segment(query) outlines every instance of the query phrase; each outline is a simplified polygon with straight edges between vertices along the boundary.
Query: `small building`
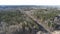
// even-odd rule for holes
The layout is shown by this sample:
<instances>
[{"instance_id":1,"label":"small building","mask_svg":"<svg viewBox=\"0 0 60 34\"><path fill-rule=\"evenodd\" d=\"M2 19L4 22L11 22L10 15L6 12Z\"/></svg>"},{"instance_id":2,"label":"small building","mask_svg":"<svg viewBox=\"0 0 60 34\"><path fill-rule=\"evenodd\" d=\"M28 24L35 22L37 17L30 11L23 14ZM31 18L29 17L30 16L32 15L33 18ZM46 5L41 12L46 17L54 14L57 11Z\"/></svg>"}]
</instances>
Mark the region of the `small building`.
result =
<instances>
[{"instance_id":1,"label":"small building","mask_svg":"<svg viewBox=\"0 0 60 34\"><path fill-rule=\"evenodd\" d=\"M60 16L55 16L54 21L55 25L56 23L55 30L60 30Z\"/></svg>"},{"instance_id":2,"label":"small building","mask_svg":"<svg viewBox=\"0 0 60 34\"><path fill-rule=\"evenodd\" d=\"M60 16L55 16L54 21L55 24L60 25Z\"/></svg>"}]
</instances>

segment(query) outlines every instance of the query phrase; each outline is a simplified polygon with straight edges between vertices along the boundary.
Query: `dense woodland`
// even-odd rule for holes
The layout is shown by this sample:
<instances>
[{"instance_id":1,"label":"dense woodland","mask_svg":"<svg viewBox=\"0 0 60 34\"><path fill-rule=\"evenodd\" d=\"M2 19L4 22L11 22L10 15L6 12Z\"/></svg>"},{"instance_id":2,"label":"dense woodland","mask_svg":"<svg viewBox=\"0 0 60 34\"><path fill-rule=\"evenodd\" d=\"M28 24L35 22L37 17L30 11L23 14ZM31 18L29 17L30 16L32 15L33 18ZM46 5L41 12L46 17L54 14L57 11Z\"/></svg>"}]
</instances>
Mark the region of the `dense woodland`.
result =
<instances>
[{"instance_id":1,"label":"dense woodland","mask_svg":"<svg viewBox=\"0 0 60 34\"><path fill-rule=\"evenodd\" d=\"M30 34L34 34L32 33L34 31L35 34L36 34L36 32L38 32L40 29L39 29L39 25L35 23L35 21L32 20L31 18L28 17L26 15L22 13L21 12L20 10L15 10L13 11L12 10L10 11L8 10L8 11L0 11L0 25L3 22L7 25L4 26L7 27L7 29L9 29L9 28L11 25L18 25L22 27L19 27L19 29L22 29L22 32L25 32L27 30ZM45 23L46 20L49 28L51 27L51 28L55 28L56 27L56 24L54 23L54 17L57 16L60 14L60 10L57 10L57 9L38 9L33 12L33 16L41 21L41 24L43 22ZM8 32L8 30L5 30L5 32ZM21 34L21 33L18 33L18 34ZM22 34L24 34L24 33L22 33ZM2 25L3 25L3 24ZM20 24L20 25L19 24ZM35 31L34 30L35 30ZM18 32L19 32L19 31ZM27 33L28 34L28 33Z\"/></svg>"},{"instance_id":2,"label":"dense woodland","mask_svg":"<svg viewBox=\"0 0 60 34\"><path fill-rule=\"evenodd\" d=\"M16 25L20 24L20 26L21 26L23 31L25 31L25 29L29 28L28 29L30 30L27 31L30 31L31 33L32 29L39 30L39 28L37 24L35 24L33 20L32 20L28 17L22 13L18 10L13 10L15 11L0 11L0 23L1 23L3 22L7 24L4 26L8 27L12 25ZM27 27L28 28L26 28L26 27Z\"/></svg>"},{"instance_id":3,"label":"dense woodland","mask_svg":"<svg viewBox=\"0 0 60 34\"><path fill-rule=\"evenodd\" d=\"M60 16L60 10L56 9L52 8L54 9L40 9L36 10L33 12L33 16L41 21L41 24L43 22L44 24L46 20L49 28L50 28L50 27L54 29L56 26L56 24L59 22L55 23L54 24L54 20L56 16Z\"/></svg>"}]
</instances>

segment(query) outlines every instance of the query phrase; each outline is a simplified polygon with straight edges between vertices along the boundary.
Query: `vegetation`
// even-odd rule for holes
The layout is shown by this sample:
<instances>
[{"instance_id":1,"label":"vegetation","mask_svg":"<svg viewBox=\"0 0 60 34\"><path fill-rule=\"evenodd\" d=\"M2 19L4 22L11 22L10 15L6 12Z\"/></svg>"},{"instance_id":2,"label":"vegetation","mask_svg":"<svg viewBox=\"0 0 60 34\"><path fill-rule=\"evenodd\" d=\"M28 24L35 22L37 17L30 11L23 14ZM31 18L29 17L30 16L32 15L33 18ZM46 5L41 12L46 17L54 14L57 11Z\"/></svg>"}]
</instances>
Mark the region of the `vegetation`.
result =
<instances>
[{"instance_id":1,"label":"vegetation","mask_svg":"<svg viewBox=\"0 0 60 34\"><path fill-rule=\"evenodd\" d=\"M5 22L7 25L8 26L21 24L23 31L25 31L26 27L30 30L31 29L35 29L38 30L39 28L37 24L35 24L33 20L32 20L28 17L19 11L13 10L15 11L1 11L0 14L1 19L0 17L0 22ZM31 31L32 31L33 30L31 30Z\"/></svg>"},{"instance_id":2,"label":"vegetation","mask_svg":"<svg viewBox=\"0 0 60 34\"><path fill-rule=\"evenodd\" d=\"M21 11L18 10L15 10L13 11L11 10L11 11L8 10L8 11L0 11L0 24L2 22L6 23L7 26L16 25L20 24L22 26L22 30L25 32L25 29L27 29L28 28L31 33L34 28L35 30L39 30L39 26L31 18L28 17L25 14L21 13ZM56 10L54 9L52 10L50 9L48 10L48 9L39 9L39 10L38 9L36 11L33 12L33 15L35 18L42 20L45 23L45 21L47 21L47 24L49 28L51 27L52 28L56 26L54 23L53 20L55 16L59 15L60 14L60 11L59 10ZM26 27L28 27L26 28Z\"/></svg>"},{"instance_id":3,"label":"vegetation","mask_svg":"<svg viewBox=\"0 0 60 34\"><path fill-rule=\"evenodd\" d=\"M39 10L34 12L34 16L36 16L36 18L43 19L43 20L47 20L51 18L53 18L58 15L60 11L55 11L51 10L53 11L48 10L48 11L43 10Z\"/></svg>"},{"instance_id":4,"label":"vegetation","mask_svg":"<svg viewBox=\"0 0 60 34\"><path fill-rule=\"evenodd\" d=\"M53 21L54 17L60 15L60 10L55 9L51 10L53 9L41 9L37 10L33 12L34 14L32 15L36 16L34 17L43 21L44 22L45 21L49 22L47 23L49 27L53 27L52 28L56 26Z\"/></svg>"}]
</instances>

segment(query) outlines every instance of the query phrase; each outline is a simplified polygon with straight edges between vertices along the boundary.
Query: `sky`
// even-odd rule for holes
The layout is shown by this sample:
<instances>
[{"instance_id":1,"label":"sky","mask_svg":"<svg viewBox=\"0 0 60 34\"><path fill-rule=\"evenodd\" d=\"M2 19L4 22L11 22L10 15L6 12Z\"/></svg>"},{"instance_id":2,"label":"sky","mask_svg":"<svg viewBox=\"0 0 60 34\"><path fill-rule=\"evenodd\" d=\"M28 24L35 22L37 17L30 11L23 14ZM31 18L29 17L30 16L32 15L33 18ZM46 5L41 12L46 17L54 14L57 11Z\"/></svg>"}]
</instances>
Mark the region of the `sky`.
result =
<instances>
[{"instance_id":1,"label":"sky","mask_svg":"<svg viewBox=\"0 0 60 34\"><path fill-rule=\"evenodd\" d=\"M60 0L0 0L0 5L60 5Z\"/></svg>"}]
</instances>

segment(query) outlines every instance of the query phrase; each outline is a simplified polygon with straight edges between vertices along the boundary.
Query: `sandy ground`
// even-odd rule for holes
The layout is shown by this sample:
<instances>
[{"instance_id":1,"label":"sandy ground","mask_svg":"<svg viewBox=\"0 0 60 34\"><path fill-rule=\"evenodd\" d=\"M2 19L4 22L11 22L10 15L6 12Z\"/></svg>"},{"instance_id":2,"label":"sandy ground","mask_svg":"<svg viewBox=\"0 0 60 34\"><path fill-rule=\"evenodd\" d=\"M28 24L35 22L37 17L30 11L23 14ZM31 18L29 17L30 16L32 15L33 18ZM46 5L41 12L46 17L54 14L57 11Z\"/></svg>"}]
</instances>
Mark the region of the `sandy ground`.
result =
<instances>
[{"instance_id":1,"label":"sandy ground","mask_svg":"<svg viewBox=\"0 0 60 34\"><path fill-rule=\"evenodd\" d=\"M60 34L60 31L55 31L50 34Z\"/></svg>"}]
</instances>

